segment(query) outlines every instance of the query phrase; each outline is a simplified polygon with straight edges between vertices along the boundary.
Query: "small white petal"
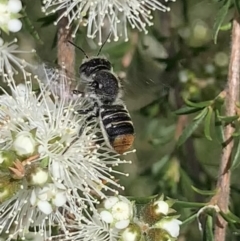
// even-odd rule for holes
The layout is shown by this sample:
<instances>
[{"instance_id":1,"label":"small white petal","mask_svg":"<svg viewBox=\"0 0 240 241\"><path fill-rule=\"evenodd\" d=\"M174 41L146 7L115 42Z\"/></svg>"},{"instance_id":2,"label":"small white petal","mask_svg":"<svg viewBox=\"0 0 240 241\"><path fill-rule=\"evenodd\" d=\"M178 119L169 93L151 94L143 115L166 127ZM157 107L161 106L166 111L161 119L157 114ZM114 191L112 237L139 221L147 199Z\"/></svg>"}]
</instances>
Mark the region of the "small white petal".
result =
<instances>
[{"instance_id":1,"label":"small white petal","mask_svg":"<svg viewBox=\"0 0 240 241\"><path fill-rule=\"evenodd\" d=\"M127 228L130 222L130 220L121 220L123 221L119 221L115 223L115 228L119 229L123 229Z\"/></svg>"},{"instance_id":2,"label":"small white petal","mask_svg":"<svg viewBox=\"0 0 240 241\"><path fill-rule=\"evenodd\" d=\"M65 193L61 192L59 193L57 193L55 197L52 201L54 205L58 207L62 206L66 203L67 199Z\"/></svg>"},{"instance_id":3,"label":"small white petal","mask_svg":"<svg viewBox=\"0 0 240 241\"><path fill-rule=\"evenodd\" d=\"M113 217L111 213L105 210L103 211L101 211L100 214L101 219L107 223L112 223L113 221Z\"/></svg>"},{"instance_id":4,"label":"small white petal","mask_svg":"<svg viewBox=\"0 0 240 241\"><path fill-rule=\"evenodd\" d=\"M36 194L34 189L31 194L30 201L31 205L35 206L34 205L36 204L37 200Z\"/></svg>"},{"instance_id":5,"label":"small white petal","mask_svg":"<svg viewBox=\"0 0 240 241\"><path fill-rule=\"evenodd\" d=\"M11 19L8 23L8 30L12 32L17 32L21 30L22 26L22 22L18 19Z\"/></svg>"},{"instance_id":6,"label":"small white petal","mask_svg":"<svg viewBox=\"0 0 240 241\"><path fill-rule=\"evenodd\" d=\"M162 220L161 220L159 224L157 226L167 231L172 237L177 238L179 235L180 229L180 225L183 223L179 220L175 219L164 219Z\"/></svg>"},{"instance_id":7,"label":"small white petal","mask_svg":"<svg viewBox=\"0 0 240 241\"><path fill-rule=\"evenodd\" d=\"M47 201L38 201L37 205L40 210L47 215L51 214L53 210L51 204Z\"/></svg>"},{"instance_id":8,"label":"small white petal","mask_svg":"<svg viewBox=\"0 0 240 241\"><path fill-rule=\"evenodd\" d=\"M13 13L18 13L22 8L22 2L19 0L9 0L7 7L8 11L12 12Z\"/></svg>"},{"instance_id":9,"label":"small white petal","mask_svg":"<svg viewBox=\"0 0 240 241\"><path fill-rule=\"evenodd\" d=\"M155 202L154 201L154 206L156 206L156 209L155 210L157 214L162 214L167 215L169 210L169 206L167 202L160 200Z\"/></svg>"},{"instance_id":10,"label":"small white petal","mask_svg":"<svg viewBox=\"0 0 240 241\"><path fill-rule=\"evenodd\" d=\"M104 202L104 208L108 209L112 208L114 204L115 204L120 200L116 197L111 197L107 198Z\"/></svg>"},{"instance_id":11,"label":"small white petal","mask_svg":"<svg viewBox=\"0 0 240 241\"><path fill-rule=\"evenodd\" d=\"M37 195L37 198L43 201L49 200L49 194L51 194L51 190L50 192L49 187L45 187L39 191Z\"/></svg>"},{"instance_id":12,"label":"small white petal","mask_svg":"<svg viewBox=\"0 0 240 241\"><path fill-rule=\"evenodd\" d=\"M52 169L53 177L57 179L64 179L64 168L62 164L57 161L53 161L52 165Z\"/></svg>"}]
</instances>

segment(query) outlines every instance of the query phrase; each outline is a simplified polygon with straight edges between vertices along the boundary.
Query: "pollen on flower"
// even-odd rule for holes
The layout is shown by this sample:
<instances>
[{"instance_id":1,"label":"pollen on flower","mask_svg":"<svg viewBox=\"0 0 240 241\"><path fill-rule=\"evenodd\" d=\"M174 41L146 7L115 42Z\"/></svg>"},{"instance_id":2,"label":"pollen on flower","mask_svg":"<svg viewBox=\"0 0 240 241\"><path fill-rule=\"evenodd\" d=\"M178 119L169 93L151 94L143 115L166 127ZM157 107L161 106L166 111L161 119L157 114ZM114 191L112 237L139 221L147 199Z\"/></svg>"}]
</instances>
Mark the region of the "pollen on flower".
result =
<instances>
[{"instance_id":1,"label":"pollen on flower","mask_svg":"<svg viewBox=\"0 0 240 241\"><path fill-rule=\"evenodd\" d=\"M55 13L56 11L63 12L61 14L55 23L56 24L64 17L68 17L68 22L67 29L75 23L72 36L75 37L77 32L81 25L87 27L87 36L90 38L94 38L98 35L98 44L102 44L104 29L105 26L112 32L114 41L117 41L122 35L127 42L128 38L128 22L132 29L136 28L140 31L147 33L147 27L153 25L152 20L153 19L152 12L158 10L165 12L170 10L170 8L161 3L157 0L147 0L143 1L135 0L123 0L119 1L115 0L75 0L43 0L43 11L47 14ZM168 0L172 1L176 0Z\"/></svg>"}]
</instances>

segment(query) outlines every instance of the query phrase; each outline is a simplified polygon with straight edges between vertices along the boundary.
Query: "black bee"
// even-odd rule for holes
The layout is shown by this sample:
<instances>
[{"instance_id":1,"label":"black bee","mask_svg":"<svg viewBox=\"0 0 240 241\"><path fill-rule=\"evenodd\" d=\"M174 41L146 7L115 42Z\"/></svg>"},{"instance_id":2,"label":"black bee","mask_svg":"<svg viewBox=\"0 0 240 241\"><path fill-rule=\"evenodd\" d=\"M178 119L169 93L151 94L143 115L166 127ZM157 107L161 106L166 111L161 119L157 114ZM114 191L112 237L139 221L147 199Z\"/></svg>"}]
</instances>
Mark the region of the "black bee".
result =
<instances>
[{"instance_id":1,"label":"black bee","mask_svg":"<svg viewBox=\"0 0 240 241\"><path fill-rule=\"evenodd\" d=\"M123 93L121 84L119 78L114 73L112 69L112 65L109 60L98 56L89 58L81 48L80 48L71 42L69 42L81 50L85 54L86 58L79 68L80 79L86 84L84 92L93 104L92 108L85 110L79 110L79 114L86 114L90 112L92 117L98 117L103 136L108 146L114 149L117 153L121 154L127 151L132 146L134 139L134 127L129 113L122 99ZM101 49L99 51L100 54Z\"/></svg>"}]
</instances>

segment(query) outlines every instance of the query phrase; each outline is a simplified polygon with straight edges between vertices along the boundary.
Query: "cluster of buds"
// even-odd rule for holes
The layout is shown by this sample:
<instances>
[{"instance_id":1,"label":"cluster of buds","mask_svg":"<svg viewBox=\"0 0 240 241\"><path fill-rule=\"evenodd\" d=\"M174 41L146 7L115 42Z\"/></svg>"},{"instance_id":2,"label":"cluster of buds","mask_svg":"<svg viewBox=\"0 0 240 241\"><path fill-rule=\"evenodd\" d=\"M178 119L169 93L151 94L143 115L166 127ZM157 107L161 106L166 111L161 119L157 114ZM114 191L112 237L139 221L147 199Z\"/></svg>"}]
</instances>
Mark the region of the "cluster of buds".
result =
<instances>
[{"instance_id":1,"label":"cluster of buds","mask_svg":"<svg viewBox=\"0 0 240 241\"><path fill-rule=\"evenodd\" d=\"M29 200L31 205L37 207L45 214L49 214L53 211L54 207L62 206L66 203L65 186L60 183L53 184L53 180L49 175L47 168L43 164L42 160L39 160L40 155L38 151L39 144L36 137L36 129L32 129L34 130L26 131L12 132L12 140L6 150L0 150L0 175L1 179L0 204L14 196L20 189L32 189L31 197Z\"/></svg>"},{"instance_id":2,"label":"cluster of buds","mask_svg":"<svg viewBox=\"0 0 240 241\"><path fill-rule=\"evenodd\" d=\"M179 215L176 215L176 211L170 207L174 204L171 200L164 201L164 197L162 196L157 199L152 201L145 205L139 210L137 209L135 204L124 197L119 196L117 197L110 197L104 201L102 205L99 209L100 216L103 221L109 224L110 229L118 232L119 238L114 240L127 241L138 241L146 239L152 241L175 241L179 235L180 230L180 226L182 222L178 219Z\"/></svg>"},{"instance_id":3,"label":"cluster of buds","mask_svg":"<svg viewBox=\"0 0 240 241\"><path fill-rule=\"evenodd\" d=\"M12 32L18 32L22 27L22 22L18 19L23 16L22 15L18 13L20 12L22 8L22 4L20 0L0 0L0 27L4 32L9 33L9 31Z\"/></svg>"}]
</instances>

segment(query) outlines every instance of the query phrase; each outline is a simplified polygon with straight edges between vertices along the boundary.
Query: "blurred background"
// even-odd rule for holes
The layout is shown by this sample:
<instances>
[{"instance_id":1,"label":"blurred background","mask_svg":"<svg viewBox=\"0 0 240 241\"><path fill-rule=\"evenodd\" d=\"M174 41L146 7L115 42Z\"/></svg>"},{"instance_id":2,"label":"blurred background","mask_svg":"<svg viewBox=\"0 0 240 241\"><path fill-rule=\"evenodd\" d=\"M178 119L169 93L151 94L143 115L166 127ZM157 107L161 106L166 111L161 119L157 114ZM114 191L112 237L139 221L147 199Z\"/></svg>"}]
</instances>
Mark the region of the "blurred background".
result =
<instances>
[{"instance_id":1,"label":"blurred background","mask_svg":"<svg viewBox=\"0 0 240 241\"><path fill-rule=\"evenodd\" d=\"M159 12L154 12L154 26L148 29L149 35L142 34L136 31L129 32L129 42L120 41L108 43L103 47L102 54L112 62L114 69L123 79L125 94L124 99L132 117L136 132L136 138L134 146L136 152L123 157L133 161L132 165L121 167L122 171L130 173L129 177L119 177L121 182L126 188L123 194L129 196L145 197L162 193L166 196L184 201L199 202L207 202L210 198L196 193L191 186L206 190L211 190L215 188L221 151L221 145L214 138L214 129L211 133L214 141L209 141L204 136L201 124L188 141L178 148L176 143L184 128L189 123L195 115L180 116L173 113L183 105L183 97L195 102L213 99L226 87L230 42L230 31L226 24L225 31L220 31L216 45L213 40L213 27L219 1L178 0L170 5L171 11L167 13ZM24 20L31 22L36 29L40 40L34 39L27 28L18 35L22 49L28 49L35 48L39 57L43 61L55 63L57 54L56 43L56 26L47 22L45 17L41 10L41 1L24 0L26 6L25 10L29 18ZM85 50L88 55L95 55L98 51L99 47L94 40L87 39L85 29L81 28L76 37L75 43ZM236 215L240 216L240 208L239 204L240 193L238 171L235 171L232 180L231 209ZM195 222L182 228L183 235L178 240L202 240L197 223ZM198 210L180 209L182 221ZM76 72L84 56L80 51L76 50ZM240 240L240 238L229 233L228 240ZM233 16L229 14L225 23Z\"/></svg>"}]
</instances>

